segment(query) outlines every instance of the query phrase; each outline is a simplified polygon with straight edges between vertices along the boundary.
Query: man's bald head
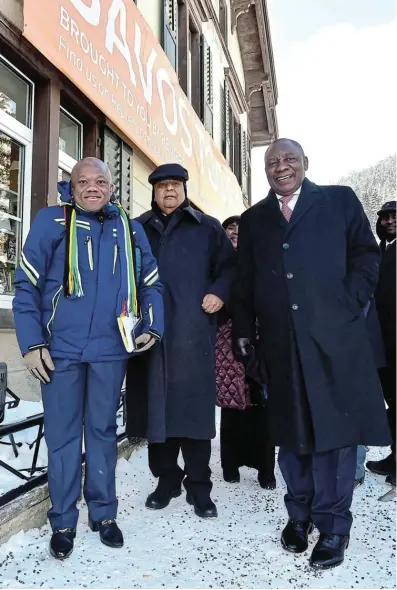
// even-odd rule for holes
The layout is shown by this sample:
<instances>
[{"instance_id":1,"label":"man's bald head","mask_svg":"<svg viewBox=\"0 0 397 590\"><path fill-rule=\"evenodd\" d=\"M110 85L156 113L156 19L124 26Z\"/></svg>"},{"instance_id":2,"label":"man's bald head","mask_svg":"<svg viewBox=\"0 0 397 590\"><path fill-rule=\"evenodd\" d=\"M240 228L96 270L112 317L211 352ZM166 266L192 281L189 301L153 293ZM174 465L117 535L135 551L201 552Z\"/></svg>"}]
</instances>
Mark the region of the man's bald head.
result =
<instances>
[{"instance_id":1,"label":"man's bald head","mask_svg":"<svg viewBox=\"0 0 397 590\"><path fill-rule=\"evenodd\" d=\"M71 177L72 185L74 179L79 172L82 167L89 166L100 169L104 173L108 175L109 182L111 183L112 179L110 171L107 165L101 160L97 158L93 157L86 157L77 162L73 168L71 173Z\"/></svg>"},{"instance_id":2,"label":"man's bald head","mask_svg":"<svg viewBox=\"0 0 397 590\"><path fill-rule=\"evenodd\" d=\"M109 201L114 188L112 184L111 174L107 166L103 161L93 157L88 157L79 161L73 168L71 176L72 194L77 205L84 210L94 212L100 211Z\"/></svg>"},{"instance_id":3,"label":"man's bald head","mask_svg":"<svg viewBox=\"0 0 397 590\"><path fill-rule=\"evenodd\" d=\"M265 158L268 153L277 148L280 146L287 147L285 148L292 147L301 152L302 156L305 157L304 149L303 148L300 143L294 140L287 138L278 138L278 139L272 142L267 148Z\"/></svg>"},{"instance_id":4,"label":"man's bald head","mask_svg":"<svg viewBox=\"0 0 397 590\"><path fill-rule=\"evenodd\" d=\"M283 196L291 195L295 193L301 186L305 177L305 172L308 168L308 160L301 145L297 141L286 138L280 138L273 142L266 151L265 158L265 168L268 181L271 187L276 194Z\"/></svg>"}]
</instances>

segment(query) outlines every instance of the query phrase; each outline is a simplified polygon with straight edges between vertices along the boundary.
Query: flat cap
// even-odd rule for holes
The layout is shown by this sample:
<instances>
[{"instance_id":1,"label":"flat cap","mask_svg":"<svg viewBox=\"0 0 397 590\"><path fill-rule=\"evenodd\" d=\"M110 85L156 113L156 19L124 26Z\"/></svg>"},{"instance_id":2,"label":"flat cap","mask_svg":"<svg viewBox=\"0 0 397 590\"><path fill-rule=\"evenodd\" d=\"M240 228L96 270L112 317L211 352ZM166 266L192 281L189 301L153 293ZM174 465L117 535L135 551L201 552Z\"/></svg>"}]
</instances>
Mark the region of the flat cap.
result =
<instances>
[{"instance_id":1,"label":"flat cap","mask_svg":"<svg viewBox=\"0 0 397 590\"><path fill-rule=\"evenodd\" d=\"M149 176L148 181L152 186L163 180L180 180L186 183L189 179L188 171L183 167L176 163L168 163L158 166Z\"/></svg>"},{"instance_id":2,"label":"flat cap","mask_svg":"<svg viewBox=\"0 0 397 590\"><path fill-rule=\"evenodd\" d=\"M378 215L382 215L380 214L396 211L396 200L392 200L383 204L381 208L377 213Z\"/></svg>"}]
</instances>

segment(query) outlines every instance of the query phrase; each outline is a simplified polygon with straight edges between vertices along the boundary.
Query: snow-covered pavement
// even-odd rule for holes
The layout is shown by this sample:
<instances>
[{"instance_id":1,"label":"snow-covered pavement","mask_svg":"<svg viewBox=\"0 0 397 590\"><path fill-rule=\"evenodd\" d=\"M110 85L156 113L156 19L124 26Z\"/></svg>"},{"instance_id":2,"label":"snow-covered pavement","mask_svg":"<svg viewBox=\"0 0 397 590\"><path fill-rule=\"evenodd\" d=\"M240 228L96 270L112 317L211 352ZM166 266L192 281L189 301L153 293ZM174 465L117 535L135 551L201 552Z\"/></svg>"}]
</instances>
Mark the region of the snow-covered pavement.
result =
<instances>
[{"instance_id":1,"label":"snow-covered pavement","mask_svg":"<svg viewBox=\"0 0 397 590\"><path fill-rule=\"evenodd\" d=\"M101 544L97 535L88 529L86 508L83 504L74 553L68 561L56 562L48 554L49 526L16 535L0 548L0 588L279 588L395 588L395 502L380 502L376 499L390 488L381 477L367 473L365 485L356 491L353 508L355 518L350 545L343 566L324 572L315 572L308 566L308 557L318 534L312 535L309 552L298 557L285 552L280 548L279 537L286 518L283 502L284 482L277 471L277 491L264 491L259 487L253 469L241 469L242 480L239 485L227 484L222 480L219 459L219 440L214 442L212 465L214 485L213 496L219 511L219 519L202 520L196 517L182 495L161 512L150 511L144 507L145 498L155 485L149 473L146 448L136 450L129 461L121 460L118 466L119 523L124 533L125 545L123 549L110 549ZM377 458L387 451L373 449L370 453L371 458Z\"/></svg>"}]
</instances>

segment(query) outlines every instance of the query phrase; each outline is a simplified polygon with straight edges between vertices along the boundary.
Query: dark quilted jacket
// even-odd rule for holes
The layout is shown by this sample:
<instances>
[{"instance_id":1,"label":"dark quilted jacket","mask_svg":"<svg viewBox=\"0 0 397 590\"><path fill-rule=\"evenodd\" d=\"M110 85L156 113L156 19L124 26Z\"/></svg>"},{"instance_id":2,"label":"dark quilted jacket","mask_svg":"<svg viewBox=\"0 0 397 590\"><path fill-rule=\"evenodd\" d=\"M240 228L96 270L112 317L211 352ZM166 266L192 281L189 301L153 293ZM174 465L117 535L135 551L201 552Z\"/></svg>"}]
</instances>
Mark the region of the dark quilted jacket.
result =
<instances>
[{"instance_id":1,"label":"dark quilted jacket","mask_svg":"<svg viewBox=\"0 0 397 590\"><path fill-rule=\"evenodd\" d=\"M217 405L221 407L244 410L251 406L250 393L250 389L246 381L245 366L235 359L232 350L232 328L231 319L228 322L218 328L216 343L216 377L217 399Z\"/></svg>"}]
</instances>

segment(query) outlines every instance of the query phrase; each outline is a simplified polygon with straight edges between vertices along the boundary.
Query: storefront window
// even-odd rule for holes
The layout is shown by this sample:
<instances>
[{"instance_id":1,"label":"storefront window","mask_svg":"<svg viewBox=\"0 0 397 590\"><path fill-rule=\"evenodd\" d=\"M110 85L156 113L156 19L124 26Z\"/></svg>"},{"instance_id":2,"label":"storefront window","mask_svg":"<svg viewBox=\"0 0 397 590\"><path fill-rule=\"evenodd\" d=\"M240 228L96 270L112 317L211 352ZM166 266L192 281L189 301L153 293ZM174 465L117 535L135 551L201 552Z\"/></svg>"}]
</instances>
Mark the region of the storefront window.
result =
<instances>
[{"instance_id":1,"label":"storefront window","mask_svg":"<svg viewBox=\"0 0 397 590\"><path fill-rule=\"evenodd\" d=\"M24 125L29 127L31 126L30 115L30 86L0 60L0 109Z\"/></svg>"},{"instance_id":2,"label":"storefront window","mask_svg":"<svg viewBox=\"0 0 397 590\"><path fill-rule=\"evenodd\" d=\"M23 147L0 131L0 294L12 294L15 268L21 244L21 225L22 219L21 215L22 193L21 170L23 163Z\"/></svg>"},{"instance_id":3,"label":"storefront window","mask_svg":"<svg viewBox=\"0 0 397 590\"><path fill-rule=\"evenodd\" d=\"M83 129L82 124L63 109L62 108L60 113L59 136L59 158L58 181L65 180L70 180L71 171L76 162L82 158L82 133Z\"/></svg>"},{"instance_id":4,"label":"storefront window","mask_svg":"<svg viewBox=\"0 0 397 590\"><path fill-rule=\"evenodd\" d=\"M30 223L32 151L33 135L31 127L33 94L33 84L20 72L0 56L0 308L10 308L14 291L14 276L23 242L29 230Z\"/></svg>"}]
</instances>

